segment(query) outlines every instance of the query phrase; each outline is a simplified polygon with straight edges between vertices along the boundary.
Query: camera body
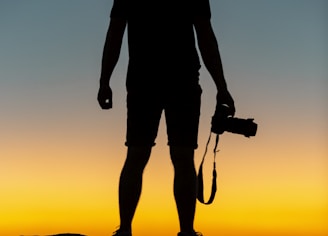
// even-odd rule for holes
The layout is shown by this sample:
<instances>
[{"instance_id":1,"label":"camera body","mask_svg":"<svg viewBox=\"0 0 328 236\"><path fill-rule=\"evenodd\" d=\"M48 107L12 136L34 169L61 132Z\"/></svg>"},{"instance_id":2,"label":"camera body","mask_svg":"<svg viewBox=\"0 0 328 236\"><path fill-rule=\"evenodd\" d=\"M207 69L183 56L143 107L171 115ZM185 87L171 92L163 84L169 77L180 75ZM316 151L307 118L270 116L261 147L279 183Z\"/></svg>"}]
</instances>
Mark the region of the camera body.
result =
<instances>
[{"instance_id":1,"label":"camera body","mask_svg":"<svg viewBox=\"0 0 328 236\"><path fill-rule=\"evenodd\" d=\"M255 120L250 118L248 119L243 119L232 117L229 115L228 111L228 107L222 104L217 107L214 115L212 118L211 125L211 130L212 132L217 134L221 134L225 131L238 134L241 134L247 137L255 136L257 131L257 124L252 121Z\"/></svg>"}]
</instances>

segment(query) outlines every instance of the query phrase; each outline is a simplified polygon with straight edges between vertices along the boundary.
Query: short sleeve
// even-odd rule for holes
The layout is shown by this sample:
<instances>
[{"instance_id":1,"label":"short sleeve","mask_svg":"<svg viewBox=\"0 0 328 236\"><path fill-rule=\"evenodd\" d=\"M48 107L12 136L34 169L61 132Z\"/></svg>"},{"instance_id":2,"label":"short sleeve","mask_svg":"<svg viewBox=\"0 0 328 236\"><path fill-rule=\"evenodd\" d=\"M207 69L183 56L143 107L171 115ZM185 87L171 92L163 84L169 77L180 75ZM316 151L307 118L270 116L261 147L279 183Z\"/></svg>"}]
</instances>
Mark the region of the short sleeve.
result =
<instances>
[{"instance_id":1,"label":"short sleeve","mask_svg":"<svg viewBox=\"0 0 328 236\"><path fill-rule=\"evenodd\" d=\"M112 8L110 15L111 18L120 18L127 19L128 15L128 0L114 0Z\"/></svg>"},{"instance_id":2,"label":"short sleeve","mask_svg":"<svg viewBox=\"0 0 328 236\"><path fill-rule=\"evenodd\" d=\"M194 17L198 17L210 19L211 17L211 13L209 0L194 0L194 7L193 11L194 13Z\"/></svg>"}]
</instances>

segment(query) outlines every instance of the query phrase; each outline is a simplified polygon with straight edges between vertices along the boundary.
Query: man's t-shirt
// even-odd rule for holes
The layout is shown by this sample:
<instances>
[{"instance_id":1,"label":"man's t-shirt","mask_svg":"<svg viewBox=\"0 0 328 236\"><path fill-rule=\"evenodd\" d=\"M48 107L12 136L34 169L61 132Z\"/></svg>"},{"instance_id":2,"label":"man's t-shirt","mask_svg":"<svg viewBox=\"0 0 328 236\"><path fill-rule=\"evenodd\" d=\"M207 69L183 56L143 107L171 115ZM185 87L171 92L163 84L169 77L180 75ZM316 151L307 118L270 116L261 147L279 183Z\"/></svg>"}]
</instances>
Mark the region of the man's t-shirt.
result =
<instances>
[{"instance_id":1,"label":"man's t-shirt","mask_svg":"<svg viewBox=\"0 0 328 236\"><path fill-rule=\"evenodd\" d=\"M189 82L193 79L198 80L198 71L200 67L199 57L196 49L194 32L193 27L193 22L195 18L200 17L211 18L209 0L114 0L113 7L111 13L111 18L122 18L127 20L128 34L129 64L127 79L127 86L142 86L154 84L160 85L165 83L184 84Z\"/></svg>"}]
</instances>

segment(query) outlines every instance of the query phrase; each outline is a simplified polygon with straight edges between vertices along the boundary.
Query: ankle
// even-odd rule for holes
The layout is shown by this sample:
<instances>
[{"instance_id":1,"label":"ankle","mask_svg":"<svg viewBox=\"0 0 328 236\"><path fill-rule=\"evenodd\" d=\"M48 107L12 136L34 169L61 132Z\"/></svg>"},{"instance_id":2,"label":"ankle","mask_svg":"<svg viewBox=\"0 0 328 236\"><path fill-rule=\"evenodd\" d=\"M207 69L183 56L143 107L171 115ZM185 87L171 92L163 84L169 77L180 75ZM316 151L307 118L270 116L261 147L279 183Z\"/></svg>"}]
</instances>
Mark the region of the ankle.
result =
<instances>
[{"instance_id":1,"label":"ankle","mask_svg":"<svg viewBox=\"0 0 328 236\"><path fill-rule=\"evenodd\" d=\"M132 229L131 231L131 227L123 227L119 226L121 227L117 230L120 232L125 233L131 233Z\"/></svg>"},{"instance_id":2,"label":"ankle","mask_svg":"<svg viewBox=\"0 0 328 236\"><path fill-rule=\"evenodd\" d=\"M131 230L126 230L121 228L119 229L113 233L113 236L132 236Z\"/></svg>"},{"instance_id":3,"label":"ankle","mask_svg":"<svg viewBox=\"0 0 328 236\"><path fill-rule=\"evenodd\" d=\"M199 232L197 232L193 230L191 231L182 231L178 233L178 236L201 236L203 235Z\"/></svg>"}]
</instances>

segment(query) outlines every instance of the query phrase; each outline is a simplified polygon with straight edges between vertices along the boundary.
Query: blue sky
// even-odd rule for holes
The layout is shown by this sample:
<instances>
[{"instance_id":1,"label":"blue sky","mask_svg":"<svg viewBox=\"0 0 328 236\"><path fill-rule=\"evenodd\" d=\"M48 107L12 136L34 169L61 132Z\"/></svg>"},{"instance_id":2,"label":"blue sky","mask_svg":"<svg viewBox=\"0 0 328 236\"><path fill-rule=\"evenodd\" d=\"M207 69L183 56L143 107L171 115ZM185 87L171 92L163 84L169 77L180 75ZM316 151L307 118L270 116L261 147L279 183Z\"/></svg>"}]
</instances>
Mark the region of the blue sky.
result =
<instances>
[{"instance_id":1,"label":"blue sky","mask_svg":"<svg viewBox=\"0 0 328 236\"><path fill-rule=\"evenodd\" d=\"M327 49L326 45L327 37L327 31L325 25L327 18L327 1L312 1L303 0L271 1L262 0L239 1L211 1L212 11L212 23L218 38L228 82L238 95L246 88L259 88L256 92L266 94L266 90L275 90L286 95L281 98L286 99L298 94L305 89L309 89L316 95L324 93L322 84L326 81L327 69ZM37 1L1 1L1 21L0 25L2 29L1 40L1 83L19 90L33 89L46 84L60 87L64 84L75 87L87 83L92 83L92 77L96 81L99 71L101 53L112 1L86 1L57 1L53 2ZM118 67L123 73L127 62L127 52L124 46L121 59L124 63L119 63ZM122 81L113 80L114 85ZM19 88L23 83L26 88Z\"/></svg>"}]
</instances>

